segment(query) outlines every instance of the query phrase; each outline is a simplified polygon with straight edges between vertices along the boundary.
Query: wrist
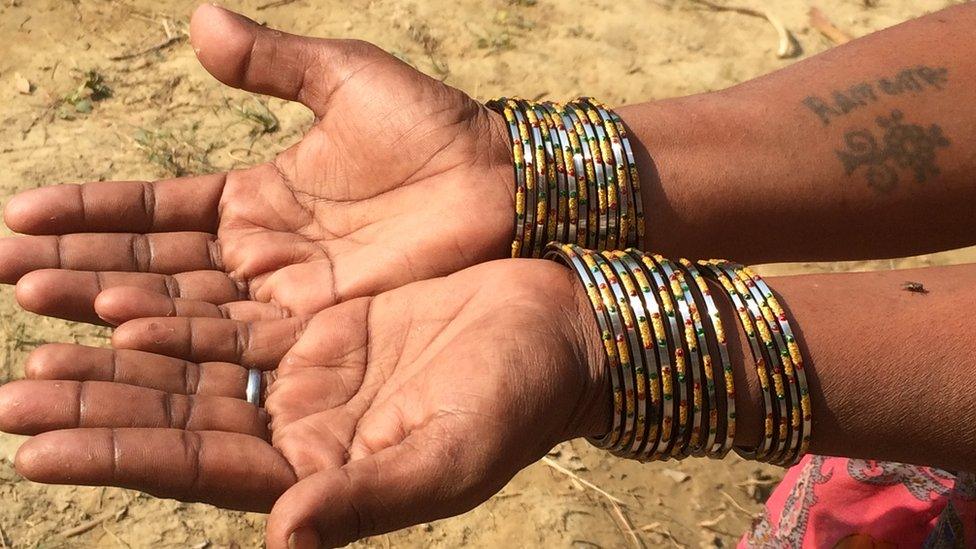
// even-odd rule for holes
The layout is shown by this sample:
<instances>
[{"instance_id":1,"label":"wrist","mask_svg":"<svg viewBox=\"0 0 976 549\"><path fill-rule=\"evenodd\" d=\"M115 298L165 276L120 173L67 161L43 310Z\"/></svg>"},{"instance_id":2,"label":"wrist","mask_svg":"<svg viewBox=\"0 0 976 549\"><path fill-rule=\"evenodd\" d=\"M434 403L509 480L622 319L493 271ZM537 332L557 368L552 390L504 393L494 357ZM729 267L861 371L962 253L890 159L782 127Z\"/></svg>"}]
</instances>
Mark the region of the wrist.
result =
<instances>
[{"instance_id":1,"label":"wrist","mask_svg":"<svg viewBox=\"0 0 976 549\"><path fill-rule=\"evenodd\" d=\"M571 278L573 306L571 310L574 314L570 320L571 330L570 334L575 338L578 371L583 372L584 385L579 403L569 426L567 439L583 437L599 437L610 430L612 409L607 356L600 331L594 316L594 312L584 287L573 272L566 268L567 277Z\"/></svg>"},{"instance_id":2,"label":"wrist","mask_svg":"<svg viewBox=\"0 0 976 549\"><path fill-rule=\"evenodd\" d=\"M511 257L511 246L515 231L515 174L512 146L507 123L502 115L482 105L479 105L479 133L484 136L482 156L483 183L491 187L490 195L505 198L491 204L492 211L484 213L489 217L475 220L481 225L485 227L493 254L493 260Z\"/></svg>"}]
</instances>

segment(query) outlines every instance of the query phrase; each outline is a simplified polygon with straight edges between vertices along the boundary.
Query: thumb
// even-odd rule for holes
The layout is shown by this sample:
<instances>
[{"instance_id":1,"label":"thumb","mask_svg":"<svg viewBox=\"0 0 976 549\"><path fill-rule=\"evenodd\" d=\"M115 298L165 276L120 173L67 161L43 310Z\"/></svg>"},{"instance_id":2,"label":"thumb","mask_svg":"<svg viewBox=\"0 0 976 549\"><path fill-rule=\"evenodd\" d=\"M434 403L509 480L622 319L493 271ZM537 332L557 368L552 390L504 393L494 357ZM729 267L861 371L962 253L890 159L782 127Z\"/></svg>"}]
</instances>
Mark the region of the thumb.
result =
<instances>
[{"instance_id":1,"label":"thumb","mask_svg":"<svg viewBox=\"0 0 976 549\"><path fill-rule=\"evenodd\" d=\"M390 57L379 48L363 41L318 39L294 35L267 28L241 15L210 4L202 4L195 10L190 23L191 42L199 60L206 70L223 83L233 87L303 103L319 117L323 114L331 94L351 73L381 56Z\"/></svg>"},{"instance_id":2,"label":"thumb","mask_svg":"<svg viewBox=\"0 0 976 549\"><path fill-rule=\"evenodd\" d=\"M439 439L411 444L408 440L362 459L350 462L341 468L318 472L297 483L278 499L268 519L266 536L268 549L285 549L291 547L338 547L368 536L384 533L417 524L466 512L485 500L502 486L484 487L483 476L472 473L479 468L465 466L464 447L445 449ZM441 450L433 449L437 444L442 446Z\"/></svg>"}]
</instances>

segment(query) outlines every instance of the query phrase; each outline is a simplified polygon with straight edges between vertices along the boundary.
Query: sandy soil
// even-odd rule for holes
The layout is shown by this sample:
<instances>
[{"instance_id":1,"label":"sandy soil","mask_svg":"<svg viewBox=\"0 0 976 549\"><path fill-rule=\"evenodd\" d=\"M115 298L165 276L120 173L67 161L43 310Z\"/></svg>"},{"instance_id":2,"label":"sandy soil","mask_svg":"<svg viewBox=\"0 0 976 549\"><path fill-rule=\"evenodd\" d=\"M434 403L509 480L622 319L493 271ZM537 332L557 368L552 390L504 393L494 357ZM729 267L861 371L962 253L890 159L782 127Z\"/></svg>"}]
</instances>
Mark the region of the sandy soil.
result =
<instances>
[{"instance_id":1,"label":"sandy soil","mask_svg":"<svg viewBox=\"0 0 976 549\"><path fill-rule=\"evenodd\" d=\"M65 181L162 177L232 167L264 160L295 140L312 120L302 108L276 100L260 101L220 86L198 66L184 37L193 1L1 0L0 11L0 147L0 197L4 200L18 190ZM499 94L565 98L584 93L618 104L722 88L795 62L776 58L776 33L764 19L696 8L691 0L488 0L484 1L302 0L272 6L259 0L226 3L262 22L303 35L359 37L375 42L422 69L483 99ZM619 514L604 496L542 461L521 473L497 496L469 514L361 542L370 546L625 546L637 543L666 547L728 546L745 530L780 471L735 459L642 465L611 460L579 441L561 446L550 459L626 503ZM261 544L264 517L160 500L127 490L41 486L21 480L10 465L21 438L0 435L0 547L253 547ZM18 310L7 287L0 296L0 383L20 377L24 355L42 341L68 341L96 345L108 343L101 329L37 317ZM818 0L818 5L845 31L856 37L956 2L945 0ZM756 7L766 4L793 32L805 58L832 44L808 25L808 1L735 0ZM976 260L974 250L890 262L777 266L767 272L907 266ZM110 97L98 98L99 78L112 92Z\"/></svg>"}]
</instances>

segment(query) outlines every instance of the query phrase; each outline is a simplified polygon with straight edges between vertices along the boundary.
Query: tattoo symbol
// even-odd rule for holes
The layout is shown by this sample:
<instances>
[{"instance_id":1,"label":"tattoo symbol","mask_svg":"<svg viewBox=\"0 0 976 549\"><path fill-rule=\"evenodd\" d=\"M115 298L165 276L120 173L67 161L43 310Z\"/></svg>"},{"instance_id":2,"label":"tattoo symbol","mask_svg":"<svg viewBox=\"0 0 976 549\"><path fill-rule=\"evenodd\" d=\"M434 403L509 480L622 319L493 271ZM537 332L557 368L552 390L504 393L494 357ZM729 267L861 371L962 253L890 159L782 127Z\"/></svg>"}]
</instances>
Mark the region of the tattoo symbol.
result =
<instances>
[{"instance_id":1,"label":"tattoo symbol","mask_svg":"<svg viewBox=\"0 0 976 549\"><path fill-rule=\"evenodd\" d=\"M836 154L843 164L847 175L851 175L862 166L867 166L866 176L870 187L887 193L895 188L899 180L897 168L914 172L916 182L921 183L926 181L930 175L936 175L940 173L935 161L937 149L947 147L951 144L944 135L941 127L933 123L927 129L920 125L903 122L904 116L900 110L892 110L890 117L881 116L877 118L877 125L884 130L881 145L870 130L850 130L845 135L846 150L835 150Z\"/></svg>"}]
</instances>

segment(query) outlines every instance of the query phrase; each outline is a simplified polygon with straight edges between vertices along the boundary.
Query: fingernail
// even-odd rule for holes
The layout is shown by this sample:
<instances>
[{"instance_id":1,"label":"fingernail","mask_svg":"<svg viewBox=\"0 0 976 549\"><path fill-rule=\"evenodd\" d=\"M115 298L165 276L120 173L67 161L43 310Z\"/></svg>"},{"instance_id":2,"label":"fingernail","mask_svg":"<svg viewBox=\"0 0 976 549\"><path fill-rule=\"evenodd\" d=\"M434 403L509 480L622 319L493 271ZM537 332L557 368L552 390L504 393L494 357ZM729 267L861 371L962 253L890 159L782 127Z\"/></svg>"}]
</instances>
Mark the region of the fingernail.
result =
<instances>
[{"instance_id":1,"label":"fingernail","mask_svg":"<svg viewBox=\"0 0 976 549\"><path fill-rule=\"evenodd\" d=\"M295 531L289 536L288 545L289 549L318 549L320 546L320 540L318 535L314 528L308 527L302 527Z\"/></svg>"}]
</instances>

